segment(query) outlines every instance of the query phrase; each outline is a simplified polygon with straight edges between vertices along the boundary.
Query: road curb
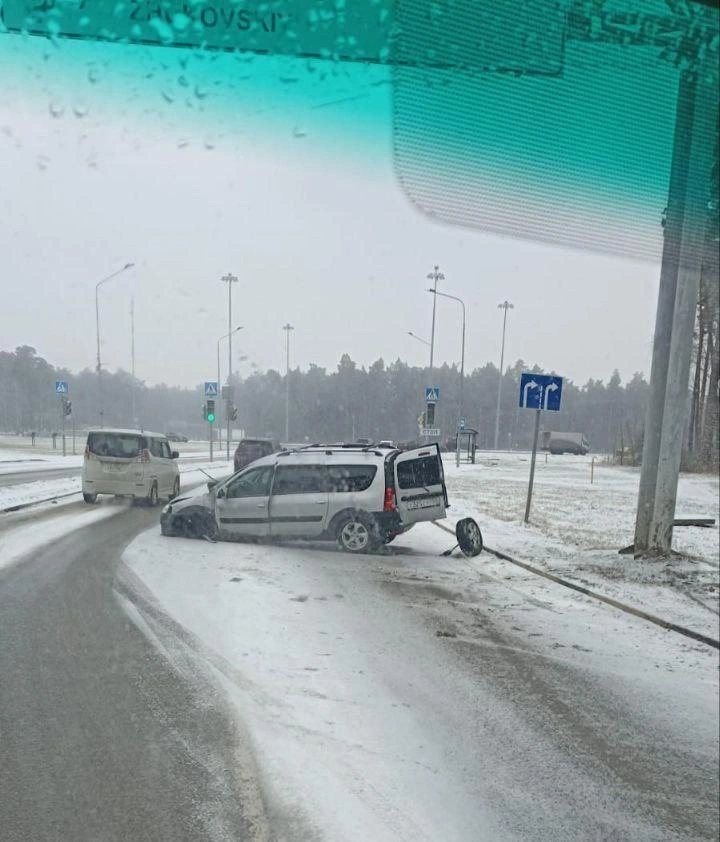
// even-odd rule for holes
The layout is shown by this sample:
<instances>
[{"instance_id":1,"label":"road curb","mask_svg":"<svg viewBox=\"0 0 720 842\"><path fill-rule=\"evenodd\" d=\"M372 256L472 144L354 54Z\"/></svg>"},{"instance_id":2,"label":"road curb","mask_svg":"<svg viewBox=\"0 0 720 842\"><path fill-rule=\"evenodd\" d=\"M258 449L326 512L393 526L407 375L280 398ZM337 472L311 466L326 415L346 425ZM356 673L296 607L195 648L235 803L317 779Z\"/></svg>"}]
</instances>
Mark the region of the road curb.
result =
<instances>
[{"instance_id":1,"label":"road curb","mask_svg":"<svg viewBox=\"0 0 720 842\"><path fill-rule=\"evenodd\" d=\"M649 613L564 579L534 566L528 563L514 558L505 553L485 546L484 551L488 552L500 559L507 561L544 578L627 613L645 620L667 630L673 631L717 649L720 649L720 641L714 639L675 623L668 621ZM432 521L437 527L453 535L455 534L453 530L437 522Z\"/></svg>"}]
</instances>

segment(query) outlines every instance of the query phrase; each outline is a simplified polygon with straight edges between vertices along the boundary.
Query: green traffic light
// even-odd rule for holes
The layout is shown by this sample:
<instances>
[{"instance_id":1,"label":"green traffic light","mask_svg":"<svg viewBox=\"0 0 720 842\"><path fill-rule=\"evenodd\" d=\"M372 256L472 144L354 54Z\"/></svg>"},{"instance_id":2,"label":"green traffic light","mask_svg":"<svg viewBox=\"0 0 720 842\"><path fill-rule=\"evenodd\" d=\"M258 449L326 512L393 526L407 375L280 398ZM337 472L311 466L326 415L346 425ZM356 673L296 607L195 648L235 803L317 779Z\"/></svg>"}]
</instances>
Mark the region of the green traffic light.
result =
<instances>
[{"instance_id":1,"label":"green traffic light","mask_svg":"<svg viewBox=\"0 0 720 842\"><path fill-rule=\"evenodd\" d=\"M215 419L215 415L212 413L208 413L207 417L207 421L210 423L214 423Z\"/></svg>"}]
</instances>

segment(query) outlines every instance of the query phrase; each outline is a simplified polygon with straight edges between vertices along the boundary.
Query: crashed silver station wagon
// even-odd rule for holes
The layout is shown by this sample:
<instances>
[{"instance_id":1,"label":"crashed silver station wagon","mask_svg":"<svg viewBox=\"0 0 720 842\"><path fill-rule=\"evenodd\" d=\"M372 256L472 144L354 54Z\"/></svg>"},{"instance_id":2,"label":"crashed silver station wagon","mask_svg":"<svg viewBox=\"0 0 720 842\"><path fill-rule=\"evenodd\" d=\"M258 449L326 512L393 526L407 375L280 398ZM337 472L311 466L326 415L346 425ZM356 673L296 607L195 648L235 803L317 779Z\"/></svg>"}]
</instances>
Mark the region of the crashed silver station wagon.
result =
<instances>
[{"instance_id":1,"label":"crashed silver station wagon","mask_svg":"<svg viewBox=\"0 0 720 842\"><path fill-rule=\"evenodd\" d=\"M162 510L161 529L164 535L234 539L317 539L336 540L342 549L352 553L366 552L388 542L420 521L430 521L445 518L448 500L439 445L433 444L405 452L374 445L313 445L264 457L222 481L209 483L207 492L174 500Z\"/></svg>"}]
</instances>

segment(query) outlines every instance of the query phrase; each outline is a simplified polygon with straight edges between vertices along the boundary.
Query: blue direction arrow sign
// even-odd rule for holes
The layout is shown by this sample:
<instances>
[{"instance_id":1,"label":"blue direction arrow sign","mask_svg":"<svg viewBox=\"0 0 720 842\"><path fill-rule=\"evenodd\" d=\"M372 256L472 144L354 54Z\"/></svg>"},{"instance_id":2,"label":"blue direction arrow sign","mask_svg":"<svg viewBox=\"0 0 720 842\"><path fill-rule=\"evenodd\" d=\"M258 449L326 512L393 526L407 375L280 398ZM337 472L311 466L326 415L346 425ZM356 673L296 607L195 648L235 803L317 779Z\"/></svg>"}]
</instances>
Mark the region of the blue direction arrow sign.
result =
<instances>
[{"instance_id":1,"label":"blue direction arrow sign","mask_svg":"<svg viewBox=\"0 0 720 842\"><path fill-rule=\"evenodd\" d=\"M218 397L218 381L205 381L204 386L204 391L205 397Z\"/></svg>"},{"instance_id":2,"label":"blue direction arrow sign","mask_svg":"<svg viewBox=\"0 0 720 842\"><path fill-rule=\"evenodd\" d=\"M524 373L521 376L519 402L520 408L540 409L559 412L561 405L563 378L555 375Z\"/></svg>"},{"instance_id":3,"label":"blue direction arrow sign","mask_svg":"<svg viewBox=\"0 0 720 842\"><path fill-rule=\"evenodd\" d=\"M55 393L61 395L67 395L69 392L69 388L68 381L60 380L55 380Z\"/></svg>"},{"instance_id":4,"label":"blue direction arrow sign","mask_svg":"<svg viewBox=\"0 0 720 842\"><path fill-rule=\"evenodd\" d=\"M440 391L439 387L429 387L425 386L425 399L426 403L437 403L440 398Z\"/></svg>"}]
</instances>

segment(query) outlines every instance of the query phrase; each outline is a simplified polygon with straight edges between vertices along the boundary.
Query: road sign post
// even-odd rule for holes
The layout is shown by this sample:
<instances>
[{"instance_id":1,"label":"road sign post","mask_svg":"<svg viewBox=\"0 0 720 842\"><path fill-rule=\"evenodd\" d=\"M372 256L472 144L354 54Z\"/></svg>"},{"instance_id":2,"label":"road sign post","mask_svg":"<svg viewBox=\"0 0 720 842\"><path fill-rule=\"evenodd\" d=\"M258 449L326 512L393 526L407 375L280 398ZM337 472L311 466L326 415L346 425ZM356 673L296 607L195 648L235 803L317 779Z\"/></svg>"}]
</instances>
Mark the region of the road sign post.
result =
<instances>
[{"instance_id":1,"label":"road sign post","mask_svg":"<svg viewBox=\"0 0 720 842\"><path fill-rule=\"evenodd\" d=\"M206 400L204 407L204 413L205 419L208 423L209 449L209 459L212 463L214 456L214 433L215 411L215 400L218 396L218 381L204 381L204 393Z\"/></svg>"},{"instance_id":2,"label":"road sign post","mask_svg":"<svg viewBox=\"0 0 720 842\"><path fill-rule=\"evenodd\" d=\"M66 456L66 445L65 422L67 401L67 397L69 393L69 386L68 381L62 380L56 380L54 386L55 395L58 395L60 403L61 427L62 451L63 458Z\"/></svg>"},{"instance_id":3,"label":"road sign post","mask_svg":"<svg viewBox=\"0 0 720 842\"><path fill-rule=\"evenodd\" d=\"M531 460L531 465L526 504L524 521L527 525L529 519L532 497L536 459L540 422L541 410L537 408L533 440L533 446Z\"/></svg>"},{"instance_id":4,"label":"road sign post","mask_svg":"<svg viewBox=\"0 0 720 842\"><path fill-rule=\"evenodd\" d=\"M561 406L563 380L560 376L530 373L522 373L520 383L519 406L523 408L534 409L536 412L529 482L524 519L525 524L529 522L532 497L541 414L542 410L551 411L559 411Z\"/></svg>"}]
</instances>

